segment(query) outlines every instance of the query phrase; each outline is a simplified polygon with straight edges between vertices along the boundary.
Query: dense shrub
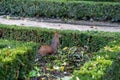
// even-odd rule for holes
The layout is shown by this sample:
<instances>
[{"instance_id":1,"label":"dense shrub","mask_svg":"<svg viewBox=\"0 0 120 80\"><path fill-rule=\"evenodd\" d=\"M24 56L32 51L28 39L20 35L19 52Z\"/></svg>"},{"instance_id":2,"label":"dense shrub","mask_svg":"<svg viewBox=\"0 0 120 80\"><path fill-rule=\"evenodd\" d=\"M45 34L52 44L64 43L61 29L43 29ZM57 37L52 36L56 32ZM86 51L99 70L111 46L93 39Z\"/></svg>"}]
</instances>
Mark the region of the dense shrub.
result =
<instances>
[{"instance_id":1,"label":"dense shrub","mask_svg":"<svg viewBox=\"0 0 120 80\"><path fill-rule=\"evenodd\" d=\"M66 47L64 46L70 47L75 46L80 47L84 47L86 52L85 54L90 53L90 55L92 54L91 59L90 57L88 62L85 60L89 58L87 58L81 54L76 56L76 51L73 50L75 48L71 48L68 50L68 54L70 49L71 53L73 51L75 52L75 54L69 56L65 55L65 57L71 57L73 57L68 59L68 60L73 63L77 63L74 59L78 60L80 56L83 61L83 63L80 63L79 65L84 65L78 71L78 68L74 71L73 76L74 74L73 80L77 77L81 79L90 80L105 80L107 76L107 80L116 80L120 78L119 74L120 70L119 68L120 52L120 33L106 32L90 31L82 32L78 31L64 30L59 30L59 32L61 35L60 42L62 46L60 47ZM19 26L11 25L13 26L3 25L1 23L0 28L0 38L3 39L15 40L22 41L32 41L36 42L40 44L50 44L50 42L53 36L52 35L54 34L54 30L50 29L36 28ZM0 43L0 52L4 52L6 53L2 55L4 56L8 55L8 57L10 52L11 53L10 57L13 53L17 54L17 52L21 54L22 54L21 52L25 52L23 56L17 55L21 58L16 58L18 59L22 59L21 61L26 61L22 63L28 64L30 62L27 62L30 57L26 59L25 53L30 54L31 52L31 54L33 53L31 48L33 47L29 44L29 46L26 42L26 46L24 46L20 43L21 46L17 47L13 47L16 46L16 42L12 42L14 43L13 45L15 46L11 46L12 50L11 49L9 50L7 45L11 43L4 42L7 44L4 44L1 40ZM21 74L20 78L24 78L22 75L26 74L26 71L25 73L23 72L27 70L26 67L21 67L23 68L19 67L16 69L19 70L19 68L22 70L23 70ZM0 57L0 61L4 61L9 60L11 61L11 58L7 58L7 59L3 57ZM21 63L15 63L13 64L24 66L19 60L13 60ZM11 67L6 67L14 73L17 73L16 70L11 70ZM5 80L4 79L2 76L4 76L8 74L6 73L4 75L2 71L1 73L1 79ZM17 67L11 64L13 63L7 63L10 65L16 68ZM2 66L2 65L0 65L0 69L5 71ZM64 56L59 56L63 58L64 58ZM11 77L11 73L7 75L10 75ZM2 62L0 62L0 64L2 64ZM24 59L23 57L25 57L25 60ZM30 59L31 61L33 60L31 59ZM8 76L6 77L10 78ZM11 79L13 80L15 78ZM63 54L65 53L64 51ZM15 57L17 56L12 56ZM78 65L78 64L74 64L77 65ZM19 44L18 42L17 44ZM9 53L7 53L8 51ZM52 58L54 58L53 56ZM12 76L14 76L13 74ZM20 50L20 53L19 51ZM67 52L66 53L67 55ZM23 69L24 68L26 69ZM119 69L116 69L117 68ZM114 75L115 74L117 75Z\"/></svg>"},{"instance_id":2,"label":"dense shrub","mask_svg":"<svg viewBox=\"0 0 120 80\"><path fill-rule=\"evenodd\" d=\"M84 1L102 1L113 2L119 2L119 0L83 0ZM81 1L82 1L82 0L81 0Z\"/></svg>"},{"instance_id":3,"label":"dense shrub","mask_svg":"<svg viewBox=\"0 0 120 80\"><path fill-rule=\"evenodd\" d=\"M61 47L68 46L68 47L77 46L87 46L89 49L89 51L96 51L108 44L110 41L114 40L119 39L119 33L108 33L102 32L92 31L88 32L90 31L83 32L77 31L73 31L67 30L69 31L60 30L59 33L63 36L60 39ZM36 42L40 44L50 44L54 33L54 30L50 29L39 28L25 27L12 26L4 25L0 25L0 29L2 33L2 34L1 38L6 39L14 40L23 41L31 41Z\"/></svg>"},{"instance_id":4,"label":"dense shrub","mask_svg":"<svg viewBox=\"0 0 120 80\"><path fill-rule=\"evenodd\" d=\"M28 71L32 68L33 64L34 57L36 48L36 44L31 42L27 43L29 42L23 43L25 42L12 41L4 40L0 40L0 79L3 80L25 80L26 78L26 74L28 74Z\"/></svg>"},{"instance_id":5,"label":"dense shrub","mask_svg":"<svg viewBox=\"0 0 120 80\"><path fill-rule=\"evenodd\" d=\"M0 14L4 14L11 15L29 17L27 16L32 17L43 17L60 18L72 18L82 20L80 19L88 20L92 18L95 20L109 20L116 21L120 20L120 13L119 15L120 7L120 3L118 2L97 2L81 1L60 1L54 0L52 1L48 0L50 1L36 0L4 0L0 2Z\"/></svg>"},{"instance_id":6,"label":"dense shrub","mask_svg":"<svg viewBox=\"0 0 120 80\"><path fill-rule=\"evenodd\" d=\"M81 1L100 1L102 2L106 1L105 2L107 1L108 2L120 2L119 0L81 0ZM75 1L80 1L78 0Z\"/></svg>"},{"instance_id":7,"label":"dense shrub","mask_svg":"<svg viewBox=\"0 0 120 80\"><path fill-rule=\"evenodd\" d=\"M120 40L115 40L113 41L99 51L94 54L94 56L91 61L90 61L86 63L85 64L79 71L77 70L74 71L74 76L72 80L75 80L76 77L80 78L78 79L87 80L119 80L120 78L120 74L119 76L120 71L119 66L120 68L120 62L119 64L120 58Z\"/></svg>"}]
</instances>

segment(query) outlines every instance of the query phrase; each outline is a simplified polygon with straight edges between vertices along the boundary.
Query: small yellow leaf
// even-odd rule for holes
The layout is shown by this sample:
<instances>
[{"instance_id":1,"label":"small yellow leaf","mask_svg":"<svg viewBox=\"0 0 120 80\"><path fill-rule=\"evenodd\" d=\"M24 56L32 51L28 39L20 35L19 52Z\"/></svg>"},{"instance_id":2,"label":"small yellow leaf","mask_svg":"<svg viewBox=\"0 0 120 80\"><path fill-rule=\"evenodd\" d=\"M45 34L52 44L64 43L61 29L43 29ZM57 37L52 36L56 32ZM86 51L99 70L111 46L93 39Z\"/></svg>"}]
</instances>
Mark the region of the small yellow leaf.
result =
<instances>
[{"instance_id":1,"label":"small yellow leaf","mask_svg":"<svg viewBox=\"0 0 120 80\"><path fill-rule=\"evenodd\" d=\"M45 80L45 78L41 78L41 80Z\"/></svg>"},{"instance_id":2,"label":"small yellow leaf","mask_svg":"<svg viewBox=\"0 0 120 80\"><path fill-rule=\"evenodd\" d=\"M64 47L62 50L64 51L68 49L68 47Z\"/></svg>"},{"instance_id":3,"label":"small yellow leaf","mask_svg":"<svg viewBox=\"0 0 120 80\"><path fill-rule=\"evenodd\" d=\"M60 69L62 71L64 71L64 66L61 66Z\"/></svg>"},{"instance_id":4,"label":"small yellow leaf","mask_svg":"<svg viewBox=\"0 0 120 80\"><path fill-rule=\"evenodd\" d=\"M6 19L9 20L10 18L9 14L8 16L7 14Z\"/></svg>"}]
</instances>

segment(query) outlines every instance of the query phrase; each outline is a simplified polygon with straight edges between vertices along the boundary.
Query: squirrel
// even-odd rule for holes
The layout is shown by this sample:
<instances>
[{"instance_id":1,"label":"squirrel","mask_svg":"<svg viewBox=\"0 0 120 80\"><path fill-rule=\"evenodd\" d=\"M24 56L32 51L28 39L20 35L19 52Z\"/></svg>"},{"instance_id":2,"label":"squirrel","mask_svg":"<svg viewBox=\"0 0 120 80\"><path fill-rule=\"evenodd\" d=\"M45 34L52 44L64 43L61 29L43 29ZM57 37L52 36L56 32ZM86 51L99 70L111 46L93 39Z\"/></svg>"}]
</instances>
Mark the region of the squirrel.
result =
<instances>
[{"instance_id":1,"label":"squirrel","mask_svg":"<svg viewBox=\"0 0 120 80\"><path fill-rule=\"evenodd\" d=\"M51 43L51 45L43 45L39 48L38 53L39 54L42 56L44 56L52 54L56 54L57 52L57 50L60 45L59 38L60 36L57 30L56 30L54 34L54 37Z\"/></svg>"}]
</instances>

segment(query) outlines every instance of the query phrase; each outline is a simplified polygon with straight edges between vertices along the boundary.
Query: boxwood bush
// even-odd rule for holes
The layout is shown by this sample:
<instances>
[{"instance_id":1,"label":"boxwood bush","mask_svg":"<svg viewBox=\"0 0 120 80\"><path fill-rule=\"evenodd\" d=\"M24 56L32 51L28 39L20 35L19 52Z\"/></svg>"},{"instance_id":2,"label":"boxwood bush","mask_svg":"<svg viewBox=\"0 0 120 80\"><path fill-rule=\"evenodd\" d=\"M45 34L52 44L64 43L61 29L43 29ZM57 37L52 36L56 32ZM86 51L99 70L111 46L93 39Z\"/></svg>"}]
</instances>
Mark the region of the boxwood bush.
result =
<instances>
[{"instance_id":1,"label":"boxwood bush","mask_svg":"<svg viewBox=\"0 0 120 80\"><path fill-rule=\"evenodd\" d=\"M33 66L33 62L36 48L36 44L32 42L24 42L26 43L22 42L14 41L4 40L0 39L0 79L3 80L26 80L28 72L32 67Z\"/></svg>"},{"instance_id":2,"label":"boxwood bush","mask_svg":"<svg viewBox=\"0 0 120 80\"><path fill-rule=\"evenodd\" d=\"M119 3L119 0L58 0L61 1L106 1L111 2L109 1L116 2L118 1ZM57 1L55 0L46 0L49 1Z\"/></svg>"},{"instance_id":3,"label":"boxwood bush","mask_svg":"<svg viewBox=\"0 0 120 80\"><path fill-rule=\"evenodd\" d=\"M119 67L120 53L120 33L109 32L95 31L88 31L84 32L67 30L59 30L59 32L61 35L60 42L62 46L60 47L71 47L75 46L82 47L82 46L88 48L87 50L88 50L87 52L94 54L93 58L92 58L81 67L80 70L75 70L73 74L74 75L73 80L77 79L75 78L77 77L84 80L115 80L120 79L119 73L120 71ZM0 27L0 38L2 39L15 40L28 42L26 41L32 41L36 42L40 44L50 44L52 38L54 33L54 31L53 29L37 28L27 27L11 25L5 25L1 24ZM3 44L0 40L0 52L3 51L4 53L4 50L8 52L11 52L11 50L10 50L6 48L8 44L9 43ZM25 46L18 47L15 49L19 49L17 51L14 49L14 45L13 47L11 47L13 51L12 50L13 53L18 52L25 49L26 50ZM0 61L5 61L10 59L11 62L11 58L7 58L7 59L2 57L1 59L0 57ZM27 51L32 53L31 48L31 47L29 44L30 52L28 49ZM4 76L3 71L1 74L2 79L4 80L4 78L2 76ZM12 63L7 63L10 65L11 65L16 68ZM8 55L9 57L9 53L7 53L2 56ZM25 74L24 71L22 71L21 75L24 74ZM24 59L26 60L22 60L20 61L25 61L29 59ZM17 67L17 69L22 69L20 68L22 67ZM19 60L16 61L19 62ZM19 64L18 62L19 66L21 63ZM1 70L3 70L2 67ZM24 57L26 56L21 56ZM24 58L19 58L22 59ZM13 69L12 71L14 72ZM5 75L7 74L6 72ZM24 78L23 76L22 79ZM14 55L13 57L15 57ZM19 59L18 57L17 59ZM28 64L27 62L26 64ZM22 66L24 65L20 65ZM10 68L9 70L11 70ZM15 42L14 43L15 45ZM23 67L22 68L23 69Z\"/></svg>"},{"instance_id":4,"label":"boxwood bush","mask_svg":"<svg viewBox=\"0 0 120 80\"><path fill-rule=\"evenodd\" d=\"M59 33L63 36L60 39L61 46L62 48L66 46L70 47L75 46L87 46L89 47L89 51L96 51L108 44L110 42L114 40L119 39L119 33L107 33L103 32L91 31L82 32L78 31L73 31L67 30L69 31L62 30L64 31L60 30L59 29ZM54 34L54 30L50 29L41 28L23 27L12 25L13 26L3 25L1 24L0 26L1 36L0 38L5 39L13 40L24 41L31 41L36 42L43 45L44 44L50 44Z\"/></svg>"},{"instance_id":5,"label":"boxwood bush","mask_svg":"<svg viewBox=\"0 0 120 80\"><path fill-rule=\"evenodd\" d=\"M79 69L81 70L75 70L73 74L74 74L74 76L72 80L75 80L76 78L76 77L83 80L119 80L120 78L120 74L119 76L120 71L119 66L120 68L120 40L115 40L113 41L97 52L95 52L94 56L91 61L85 63L83 67L81 68Z\"/></svg>"},{"instance_id":6,"label":"boxwood bush","mask_svg":"<svg viewBox=\"0 0 120 80\"><path fill-rule=\"evenodd\" d=\"M119 0L58 0L61 1L89 1L102 2L120 2ZM46 0L49 1L57 1L55 0Z\"/></svg>"},{"instance_id":7,"label":"boxwood bush","mask_svg":"<svg viewBox=\"0 0 120 80\"><path fill-rule=\"evenodd\" d=\"M49 0L45 1L41 0L2 0L0 3L0 13L1 15L4 14L17 16L30 17L39 17L62 18L70 18L82 20L82 19L84 20L88 20L92 18L92 19L97 20L107 20L116 21L120 20L120 13L119 15L120 7L120 3L118 2L101 2L85 1L63 1L51 0L53 1Z\"/></svg>"}]
</instances>

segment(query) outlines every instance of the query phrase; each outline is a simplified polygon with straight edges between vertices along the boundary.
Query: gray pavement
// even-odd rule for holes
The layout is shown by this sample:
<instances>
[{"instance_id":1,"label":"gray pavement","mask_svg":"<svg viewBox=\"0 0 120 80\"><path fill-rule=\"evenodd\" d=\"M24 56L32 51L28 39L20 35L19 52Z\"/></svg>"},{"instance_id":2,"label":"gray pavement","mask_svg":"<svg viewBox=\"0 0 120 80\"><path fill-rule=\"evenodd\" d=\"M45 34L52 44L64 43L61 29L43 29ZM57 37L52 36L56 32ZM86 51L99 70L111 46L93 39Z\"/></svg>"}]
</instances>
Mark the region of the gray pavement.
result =
<instances>
[{"instance_id":1,"label":"gray pavement","mask_svg":"<svg viewBox=\"0 0 120 80\"><path fill-rule=\"evenodd\" d=\"M30 26L35 27L50 28L55 29L70 30L74 30L85 31L89 30L100 31L117 32L120 32L120 25L118 24L110 23L112 24L108 23L103 23L99 22L101 23L98 22L94 23L95 22L91 23L87 22L87 26L85 22L77 22L77 25L76 23L74 24L75 23L71 24L70 22L68 23L63 23L58 20L45 20L37 19L25 18L21 18L17 19L16 17L16 19L10 18L11 19L1 16L0 17L0 24L15 25L21 26L32 27Z\"/></svg>"}]
</instances>

